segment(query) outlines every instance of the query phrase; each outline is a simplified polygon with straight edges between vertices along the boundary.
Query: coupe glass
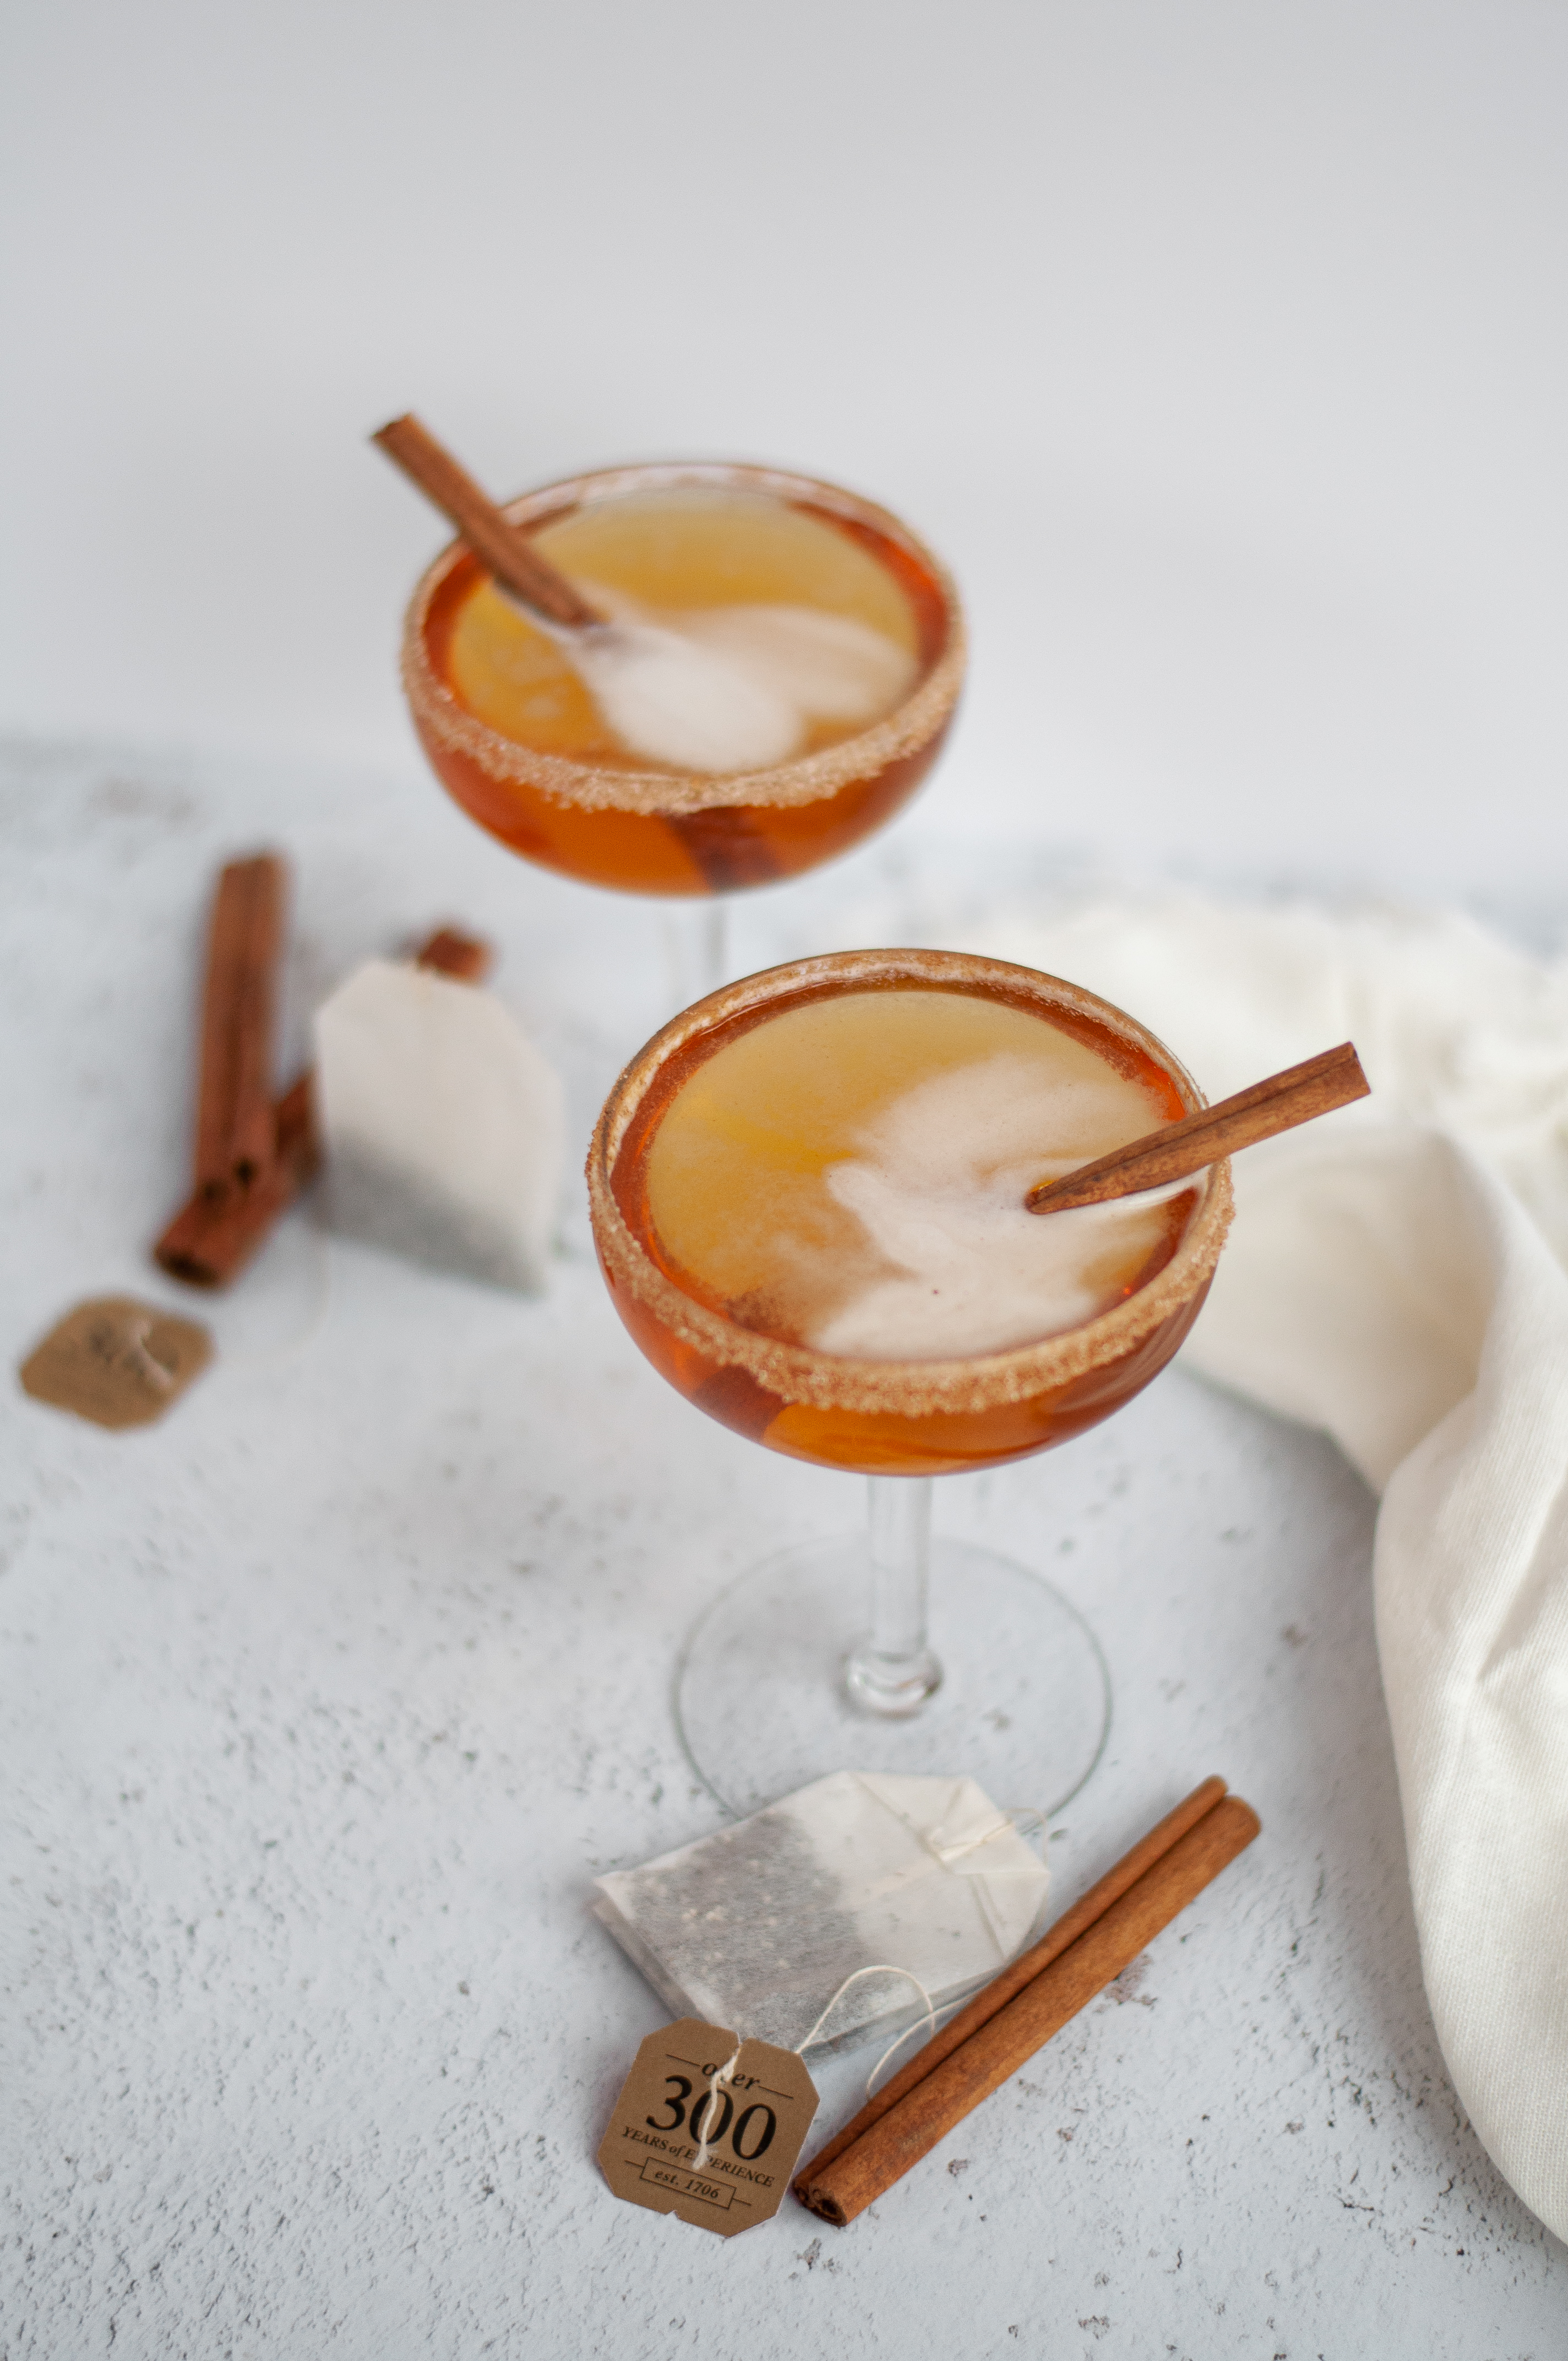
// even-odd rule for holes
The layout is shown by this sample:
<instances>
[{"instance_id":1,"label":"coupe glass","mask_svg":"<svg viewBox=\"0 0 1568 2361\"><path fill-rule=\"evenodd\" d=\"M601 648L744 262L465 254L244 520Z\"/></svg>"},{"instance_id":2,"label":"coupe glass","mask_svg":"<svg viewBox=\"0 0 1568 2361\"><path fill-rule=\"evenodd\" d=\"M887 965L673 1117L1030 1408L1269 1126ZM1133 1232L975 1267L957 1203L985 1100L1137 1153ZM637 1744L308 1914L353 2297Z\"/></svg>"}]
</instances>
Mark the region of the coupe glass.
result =
<instances>
[{"instance_id":1,"label":"coupe glass","mask_svg":"<svg viewBox=\"0 0 1568 2361\"><path fill-rule=\"evenodd\" d=\"M1169 1258L1113 1308L1079 1326L992 1356L924 1362L853 1359L773 1339L686 1291L664 1262L647 1212L641 1161L666 1106L702 1061L729 1040L804 1003L843 993L913 986L1000 1000L1055 1021L1161 1095L1174 1117L1206 1104L1179 1061L1135 1019L1071 983L997 961L930 950L842 952L779 967L721 989L669 1023L626 1068L599 1116L587 1170L600 1264L620 1316L647 1359L693 1404L734 1431L788 1455L870 1477L869 1532L782 1552L740 1577L707 1608L682 1652L677 1700L682 1734L698 1773L727 1806L745 1811L835 1768L972 1774L1002 1806L1057 1810L1093 1768L1108 1730L1109 1687L1101 1651L1082 1618L1037 1572L981 1547L930 1540L931 1477L997 1466L1066 1442L1119 1409L1164 1367L1191 1326L1209 1287L1231 1213L1228 1164L1196 1179Z\"/></svg>"},{"instance_id":2,"label":"coupe glass","mask_svg":"<svg viewBox=\"0 0 1568 2361\"><path fill-rule=\"evenodd\" d=\"M722 896L796 875L850 849L887 819L914 792L935 761L955 708L965 665L964 631L956 590L943 565L893 515L853 493L807 477L741 464L687 463L628 466L574 477L514 500L504 513L549 546L549 529L607 503L724 498L775 504L827 525L878 565L903 595L914 631L914 681L894 708L863 728L773 768L723 775L678 770L607 752L591 761L541 750L505 734L460 701L450 675L454 626L484 573L479 562L460 541L447 547L419 581L405 620L401 671L414 725L433 768L457 804L515 853L581 881L638 895L700 900L687 961L716 983L723 955Z\"/></svg>"}]
</instances>

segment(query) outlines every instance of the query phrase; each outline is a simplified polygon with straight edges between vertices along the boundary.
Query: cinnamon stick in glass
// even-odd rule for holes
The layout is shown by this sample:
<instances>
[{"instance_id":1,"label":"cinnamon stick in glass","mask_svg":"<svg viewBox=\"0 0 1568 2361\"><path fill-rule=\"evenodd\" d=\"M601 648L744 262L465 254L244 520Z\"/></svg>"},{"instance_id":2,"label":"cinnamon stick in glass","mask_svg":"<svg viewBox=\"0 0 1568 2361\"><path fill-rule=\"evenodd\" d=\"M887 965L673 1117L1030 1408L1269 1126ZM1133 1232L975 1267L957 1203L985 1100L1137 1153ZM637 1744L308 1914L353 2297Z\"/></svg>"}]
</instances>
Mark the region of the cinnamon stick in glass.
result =
<instances>
[{"instance_id":1,"label":"cinnamon stick in glass","mask_svg":"<svg viewBox=\"0 0 1568 2361\"><path fill-rule=\"evenodd\" d=\"M1267 1079L1206 1109L1149 1133L1031 1191L1025 1202L1029 1213L1043 1213L1102 1202L1186 1178L1245 1147L1298 1126L1368 1094L1371 1091L1353 1045L1347 1042Z\"/></svg>"},{"instance_id":2,"label":"cinnamon stick in glass","mask_svg":"<svg viewBox=\"0 0 1568 2361\"><path fill-rule=\"evenodd\" d=\"M1105 1987L1259 1833L1258 1817L1241 1798L1226 1795L1214 1801L1086 1925L1080 1905L1074 1915L1080 1930L1045 1964L858 2134L853 2125L796 2177L794 2192L807 2209L840 2227L874 2202ZM1162 1832L1158 1829L1135 1852L1142 1854Z\"/></svg>"},{"instance_id":3,"label":"cinnamon stick in glass","mask_svg":"<svg viewBox=\"0 0 1568 2361\"><path fill-rule=\"evenodd\" d=\"M571 581L543 557L412 412L390 421L370 437L455 525L462 539L495 577L531 607L567 628L587 628L605 620L581 595Z\"/></svg>"}]
</instances>

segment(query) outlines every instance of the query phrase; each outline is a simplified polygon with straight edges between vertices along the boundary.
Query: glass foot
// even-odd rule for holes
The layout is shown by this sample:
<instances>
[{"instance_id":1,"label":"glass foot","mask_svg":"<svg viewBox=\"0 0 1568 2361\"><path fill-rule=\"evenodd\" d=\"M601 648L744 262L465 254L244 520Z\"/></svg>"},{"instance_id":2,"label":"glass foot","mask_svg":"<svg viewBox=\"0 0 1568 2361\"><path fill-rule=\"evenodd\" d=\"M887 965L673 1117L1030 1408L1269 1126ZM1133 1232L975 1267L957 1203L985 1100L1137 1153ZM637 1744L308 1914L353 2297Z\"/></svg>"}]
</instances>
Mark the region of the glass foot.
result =
<instances>
[{"instance_id":1,"label":"glass foot","mask_svg":"<svg viewBox=\"0 0 1568 2361\"><path fill-rule=\"evenodd\" d=\"M873 1648L867 1634L850 1653L844 1664L844 1682L853 1703L861 1711L888 1718L905 1718L921 1710L943 1683L943 1669L931 1650L922 1650L913 1658L886 1656Z\"/></svg>"},{"instance_id":2,"label":"glass foot","mask_svg":"<svg viewBox=\"0 0 1568 2361\"><path fill-rule=\"evenodd\" d=\"M974 1776L1000 1808L1057 1812L1083 1784L1100 1758L1110 1728L1111 1695L1105 1660L1087 1622L1050 1584L1021 1565L977 1545L938 1538L931 1543L930 1634L933 1659L924 1674L900 1660L899 1676L914 1691L889 1706L867 1697L868 1547L862 1535L802 1546L775 1555L730 1584L703 1612L690 1632L677 1669L675 1708L681 1739L698 1774L718 1802L739 1817L835 1770ZM852 1664L863 1705L854 1702L847 1675Z\"/></svg>"}]
</instances>

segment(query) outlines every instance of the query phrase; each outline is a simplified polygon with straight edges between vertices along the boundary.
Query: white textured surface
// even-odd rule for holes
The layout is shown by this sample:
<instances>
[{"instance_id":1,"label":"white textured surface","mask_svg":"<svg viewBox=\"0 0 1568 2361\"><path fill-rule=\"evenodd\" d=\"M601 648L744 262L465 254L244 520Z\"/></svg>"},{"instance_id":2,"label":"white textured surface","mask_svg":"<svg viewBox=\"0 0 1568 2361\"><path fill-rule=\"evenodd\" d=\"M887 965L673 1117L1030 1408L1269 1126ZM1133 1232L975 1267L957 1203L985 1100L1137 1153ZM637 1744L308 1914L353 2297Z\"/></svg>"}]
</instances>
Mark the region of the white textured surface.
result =
<instances>
[{"instance_id":1,"label":"white textured surface","mask_svg":"<svg viewBox=\"0 0 1568 2361\"><path fill-rule=\"evenodd\" d=\"M1566 2257L1497 2179L1453 2103L1420 1992L1368 1604L1369 1498L1331 1446L1172 1373L1117 1420L1055 1455L941 1491L943 1525L1042 1562L1096 1623L1116 1686L1111 1750L1053 1845L1064 1900L1204 1771L1219 1768L1260 1807L1265 1837L1102 2001L849 2233L828 2232L797 2211L729 2246L612 2202L590 2161L608 2103L658 2004L585 1911L592 1880L715 1824L676 1748L667 1696L677 1636L717 1583L758 1551L853 1521L860 1488L763 1454L693 1414L639 1361L603 1300L576 1209L548 1300L521 1304L287 1226L248 1284L212 1311L223 1359L159 1430L109 1437L6 1392L0 1412L4 2020L0 2350L8 2361L93 2356L715 2355L1365 2356L1543 2361L1563 2351ZM579 1137L616 1063L659 1016L659 920L513 865L424 790L62 755L13 759L5 774L3 1303L10 1361L77 1296L128 1282L160 1296L141 1249L180 1192L194 962L211 865L219 851L279 840L298 862L294 1015L357 957L455 914L503 942L499 982L565 1071ZM928 930L893 850L746 911L746 964L831 934ZM846 2112L863 2057L824 2070L826 2123Z\"/></svg>"}]
</instances>

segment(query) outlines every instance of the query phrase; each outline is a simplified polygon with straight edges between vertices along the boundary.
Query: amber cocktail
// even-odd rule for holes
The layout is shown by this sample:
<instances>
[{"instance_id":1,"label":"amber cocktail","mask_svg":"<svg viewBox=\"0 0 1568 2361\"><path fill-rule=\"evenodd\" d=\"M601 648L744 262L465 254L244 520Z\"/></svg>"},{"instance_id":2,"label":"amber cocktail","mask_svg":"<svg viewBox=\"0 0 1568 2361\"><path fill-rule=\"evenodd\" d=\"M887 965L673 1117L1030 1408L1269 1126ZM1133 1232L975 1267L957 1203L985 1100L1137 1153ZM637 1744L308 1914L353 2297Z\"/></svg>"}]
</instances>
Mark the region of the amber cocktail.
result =
<instances>
[{"instance_id":1,"label":"amber cocktail","mask_svg":"<svg viewBox=\"0 0 1568 2361\"><path fill-rule=\"evenodd\" d=\"M1159 1194L1038 1219L1023 1209L1029 1187L1204 1104L1180 1064L1135 1020L1072 984L997 961L925 950L841 953L774 970L713 994L666 1027L626 1071L603 1111L587 1167L596 1240L618 1312L650 1361L694 1404L738 1433L794 1456L872 1477L871 1632L849 1648L843 1692L862 1713L896 1720L923 1711L943 1679L924 1633L929 1490L922 1477L992 1466L1062 1443L1120 1408L1168 1363L1202 1305L1230 1216L1228 1168ZM763 1570L761 1653L746 1673L746 1585L706 1621L686 1667L683 1717L695 1756L719 1793L783 1792L713 1776L714 1745L692 1731L737 1676L751 1682L753 1719L771 1669L786 1662L790 1593L808 1592L807 1614L866 1585L865 1543L788 1554ZM1014 1677L1035 1606L1048 1600L1059 1657L1064 1602L1023 1569L1009 1568L1007 1706L948 1696L970 1725L987 1709L1011 1728L1031 1708ZM838 1768L824 1748L849 1748L860 1767L879 1767L836 1703L833 1730L789 1737L781 1771ZM1081 1712L1069 1742L1037 1733L1051 1767L1007 1802L1056 1802L1086 1742ZM948 1582L983 1616L1002 1578L974 1549L959 1553ZM936 1768L975 1769L975 1748L949 1728ZM797 1694L781 1707L792 1732L810 1718Z\"/></svg>"},{"instance_id":2,"label":"amber cocktail","mask_svg":"<svg viewBox=\"0 0 1568 2361\"><path fill-rule=\"evenodd\" d=\"M649 762L615 738L560 643L508 601L461 543L449 547L422 578L407 614L402 672L415 726L431 762L455 801L504 844L528 859L587 882L650 895L709 895L791 877L850 848L905 802L933 763L954 709L965 661L957 594L942 565L892 515L850 493L805 477L753 466L695 463L628 467L582 476L526 494L505 511L606 612L630 609L674 626L721 631L752 609L815 614L840 631L842 664L830 648L820 694L806 680L806 719L797 752L773 768L715 774ZM850 661L871 653L870 674Z\"/></svg>"}]
</instances>

